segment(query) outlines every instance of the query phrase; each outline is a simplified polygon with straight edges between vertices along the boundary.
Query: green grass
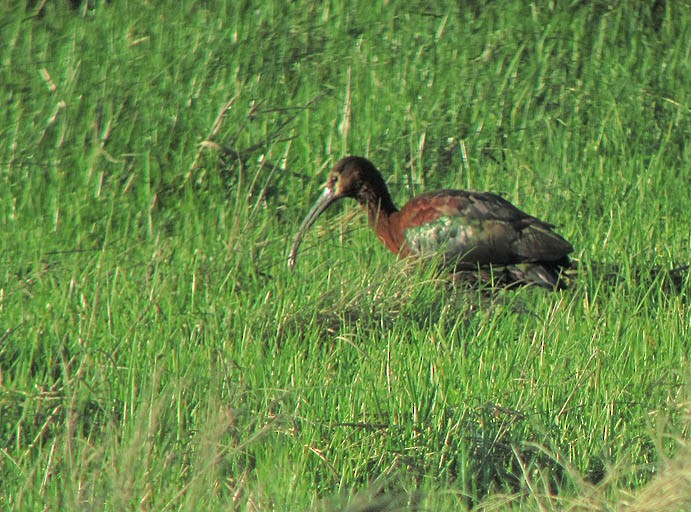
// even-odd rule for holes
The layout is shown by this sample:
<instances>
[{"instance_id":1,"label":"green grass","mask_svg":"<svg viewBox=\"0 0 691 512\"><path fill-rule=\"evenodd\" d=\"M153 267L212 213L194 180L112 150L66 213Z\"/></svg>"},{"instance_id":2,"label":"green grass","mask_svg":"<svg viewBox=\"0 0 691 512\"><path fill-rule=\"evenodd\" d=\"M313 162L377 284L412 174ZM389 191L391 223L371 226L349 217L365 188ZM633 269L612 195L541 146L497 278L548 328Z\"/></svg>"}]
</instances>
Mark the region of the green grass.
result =
<instances>
[{"instance_id":1,"label":"green grass","mask_svg":"<svg viewBox=\"0 0 691 512\"><path fill-rule=\"evenodd\" d=\"M644 273L650 267L668 268L691 261L688 212L691 201L691 16L688 2L595 2L550 8L551 3L335 2L316 7L310 2L86 2L78 7L60 1L0 6L0 464L0 503L5 509L308 510L610 509L684 510L691 501L689 453L691 320L688 279L677 294ZM580 273L569 290L557 293L528 289L492 294L454 290L427 270L407 267L377 243L353 203L323 217L307 238L294 273L286 267L290 241L332 163L345 154L365 154L383 170L399 206L415 193L442 187L490 189L551 223L575 245ZM616 283L603 269L619 265Z\"/></svg>"}]
</instances>

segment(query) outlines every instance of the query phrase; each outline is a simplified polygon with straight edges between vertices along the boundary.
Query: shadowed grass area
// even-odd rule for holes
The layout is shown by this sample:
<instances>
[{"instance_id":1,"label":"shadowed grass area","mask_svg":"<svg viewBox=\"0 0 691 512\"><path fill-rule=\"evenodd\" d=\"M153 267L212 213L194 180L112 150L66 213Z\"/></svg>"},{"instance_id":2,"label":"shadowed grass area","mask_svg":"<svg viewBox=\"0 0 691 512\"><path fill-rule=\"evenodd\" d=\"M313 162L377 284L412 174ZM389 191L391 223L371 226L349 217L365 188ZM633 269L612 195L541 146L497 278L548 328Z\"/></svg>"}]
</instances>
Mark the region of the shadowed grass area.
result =
<instances>
[{"instance_id":1,"label":"shadowed grass area","mask_svg":"<svg viewBox=\"0 0 691 512\"><path fill-rule=\"evenodd\" d=\"M670 290L661 272L691 261L688 223L691 183L689 163L691 18L688 1L555 6L520 3L314 3L296 2L54 3L0 6L0 377L0 504L9 509L414 510L588 509L679 510L689 504L689 277ZM445 187L491 190L553 224L575 245L579 269L568 291L458 289L429 269L394 259L368 230L364 216L352 204L323 216L306 238L294 273L286 268L290 241L332 163L349 153L366 155L381 169L399 206L415 193Z\"/></svg>"}]
</instances>

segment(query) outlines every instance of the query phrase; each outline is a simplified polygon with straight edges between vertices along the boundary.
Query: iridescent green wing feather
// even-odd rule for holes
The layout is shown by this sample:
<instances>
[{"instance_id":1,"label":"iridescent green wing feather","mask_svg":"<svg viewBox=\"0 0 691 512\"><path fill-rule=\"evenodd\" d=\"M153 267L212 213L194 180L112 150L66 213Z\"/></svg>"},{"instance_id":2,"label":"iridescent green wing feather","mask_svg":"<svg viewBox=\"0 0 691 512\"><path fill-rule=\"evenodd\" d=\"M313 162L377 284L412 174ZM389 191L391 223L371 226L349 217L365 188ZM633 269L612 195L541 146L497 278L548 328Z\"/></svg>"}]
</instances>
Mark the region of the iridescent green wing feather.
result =
<instances>
[{"instance_id":1,"label":"iridescent green wing feather","mask_svg":"<svg viewBox=\"0 0 691 512\"><path fill-rule=\"evenodd\" d=\"M480 193L458 190L445 190L419 196L405 206L401 212L402 226L409 249L414 253L423 256L442 255L446 261L469 265L505 264L531 261L557 261L573 250L571 245L552 230L552 226L526 214L499 196L489 193Z\"/></svg>"}]
</instances>

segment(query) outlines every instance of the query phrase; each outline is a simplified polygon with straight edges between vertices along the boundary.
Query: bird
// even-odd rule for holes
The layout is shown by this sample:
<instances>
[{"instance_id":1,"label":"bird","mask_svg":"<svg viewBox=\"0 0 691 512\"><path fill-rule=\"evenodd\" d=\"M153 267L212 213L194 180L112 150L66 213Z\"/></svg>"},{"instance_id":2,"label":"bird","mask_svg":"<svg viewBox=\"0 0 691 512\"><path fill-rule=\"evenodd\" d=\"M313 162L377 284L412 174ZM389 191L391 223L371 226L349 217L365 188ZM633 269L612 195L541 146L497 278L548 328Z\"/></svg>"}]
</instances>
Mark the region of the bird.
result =
<instances>
[{"instance_id":1,"label":"bird","mask_svg":"<svg viewBox=\"0 0 691 512\"><path fill-rule=\"evenodd\" d=\"M453 189L447 189L423 193L413 198L399 210L395 205L382 175L370 160L359 156L348 156L338 161L330 172L322 193L308 212L296 233L288 260L288 266L292 271L296 264L299 247L305 235L318 219L331 205L344 198L354 198L367 213L369 225L388 250L402 258L435 259L440 267L450 270L452 274L474 274L501 286L536 285L553 291L567 288L564 272L572 264L569 255L574 249L570 242L554 231L554 226L524 212L496 193Z\"/></svg>"}]
</instances>

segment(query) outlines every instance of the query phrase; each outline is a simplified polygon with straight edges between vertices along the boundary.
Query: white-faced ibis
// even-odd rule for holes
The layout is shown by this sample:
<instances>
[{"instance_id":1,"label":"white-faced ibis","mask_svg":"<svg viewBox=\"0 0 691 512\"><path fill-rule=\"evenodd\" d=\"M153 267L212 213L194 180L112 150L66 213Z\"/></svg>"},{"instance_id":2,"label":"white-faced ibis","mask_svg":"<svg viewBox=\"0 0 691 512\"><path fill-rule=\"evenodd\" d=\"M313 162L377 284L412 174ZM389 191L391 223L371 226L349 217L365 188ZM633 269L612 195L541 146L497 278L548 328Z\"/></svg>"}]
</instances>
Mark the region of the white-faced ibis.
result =
<instances>
[{"instance_id":1,"label":"white-faced ibis","mask_svg":"<svg viewBox=\"0 0 691 512\"><path fill-rule=\"evenodd\" d=\"M303 221L295 237L289 260L289 268L294 267L302 237L329 206L340 199L349 197L358 201L367 212L370 225L378 237L390 251L400 256L437 257L455 272L479 271L484 276L504 285L534 284L551 289L566 288L560 272L570 265L568 254L573 251L572 245L553 230L553 226L523 212L495 193L460 190L446 190L424 193L413 198L399 211L395 206L382 176L370 161L361 157L351 156L339 160L331 171L322 193Z\"/></svg>"}]
</instances>

